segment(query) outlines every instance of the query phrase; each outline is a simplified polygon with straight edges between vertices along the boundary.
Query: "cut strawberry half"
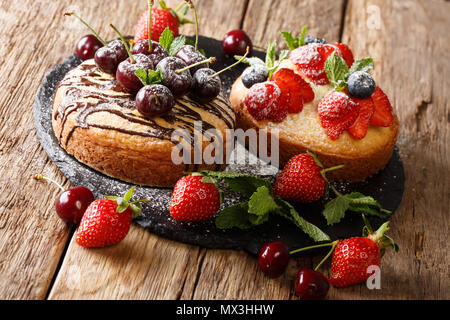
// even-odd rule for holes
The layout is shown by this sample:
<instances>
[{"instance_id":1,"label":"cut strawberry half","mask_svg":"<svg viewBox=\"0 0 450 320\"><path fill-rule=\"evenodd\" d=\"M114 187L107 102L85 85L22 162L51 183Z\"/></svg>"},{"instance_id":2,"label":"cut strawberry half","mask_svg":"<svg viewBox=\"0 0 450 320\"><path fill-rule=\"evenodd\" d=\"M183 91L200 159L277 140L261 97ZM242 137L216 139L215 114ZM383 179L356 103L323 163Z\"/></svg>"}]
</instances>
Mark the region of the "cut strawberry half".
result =
<instances>
[{"instance_id":1,"label":"cut strawberry half","mask_svg":"<svg viewBox=\"0 0 450 320\"><path fill-rule=\"evenodd\" d=\"M300 73L309 79L314 83L318 85L324 85L329 83L328 78L324 69L324 65L326 60L332 53L336 51L336 46L328 44L311 43L300 47L290 52L290 58L291 62L297 66ZM341 56L340 51L337 55Z\"/></svg>"},{"instance_id":2,"label":"cut strawberry half","mask_svg":"<svg viewBox=\"0 0 450 320\"><path fill-rule=\"evenodd\" d=\"M340 43L334 43L335 46L340 50L342 57L345 61L348 67L350 68L354 62L354 58L353 54L351 50L346 44Z\"/></svg>"},{"instance_id":3,"label":"cut strawberry half","mask_svg":"<svg viewBox=\"0 0 450 320\"><path fill-rule=\"evenodd\" d=\"M359 113L359 105L350 99L348 95L343 92L331 91L320 101L318 108L318 112L322 127L324 128L327 135L331 140L337 140L343 132L353 125L357 118Z\"/></svg>"},{"instance_id":4,"label":"cut strawberry half","mask_svg":"<svg viewBox=\"0 0 450 320\"><path fill-rule=\"evenodd\" d=\"M311 102L314 98L314 93L310 85L300 76L290 69L282 68L277 71L272 77L272 80L277 83L283 83L282 87L283 86L287 86L290 94L290 101L288 111L290 113L296 113L301 112L303 108L303 103Z\"/></svg>"},{"instance_id":5,"label":"cut strawberry half","mask_svg":"<svg viewBox=\"0 0 450 320\"><path fill-rule=\"evenodd\" d=\"M375 126L389 127L393 124L394 118L392 111L392 107L390 102L388 98L382 90L377 86L374 92L371 97L374 104L375 110L370 122L370 125Z\"/></svg>"},{"instance_id":6,"label":"cut strawberry half","mask_svg":"<svg viewBox=\"0 0 450 320\"><path fill-rule=\"evenodd\" d=\"M366 136L369 126L370 122L375 110L375 106L371 97L364 99L360 99L353 97L352 100L359 105L359 113L357 118L353 124L347 130L352 137L356 139L362 139Z\"/></svg>"}]
</instances>

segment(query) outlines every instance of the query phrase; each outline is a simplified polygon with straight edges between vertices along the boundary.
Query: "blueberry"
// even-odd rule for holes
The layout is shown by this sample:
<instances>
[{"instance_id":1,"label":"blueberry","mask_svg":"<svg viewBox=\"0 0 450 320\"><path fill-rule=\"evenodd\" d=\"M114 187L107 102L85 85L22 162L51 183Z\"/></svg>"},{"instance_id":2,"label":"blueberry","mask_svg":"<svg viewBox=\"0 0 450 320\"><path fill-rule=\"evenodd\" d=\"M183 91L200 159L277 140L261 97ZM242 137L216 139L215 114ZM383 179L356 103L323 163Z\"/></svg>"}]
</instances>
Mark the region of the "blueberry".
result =
<instances>
[{"instance_id":1,"label":"blueberry","mask_svg":"<svg viewBox=\"0 0 450 320\"><path fill-rule=\"evenodd\" d=\"M315 43L319 43L324 44L326 43L326 40L322 38L319 38L310 36L306 36L304 40L305 44Z\"/></svg>"},{"instance_id":2,"label":"blueberry","mask_svg":"<svg viewBox=\"0 0 450 320\"><path fill-rule=\"evenodd\" d=\"M244 71L242 75L242 81L244 85L248 88L251 88L254 84L259 83L266 81L267 81L269 71L268 71L267 67L261 64L256 64L251 66Z\"/></svg>"},{"instance_id":3,"label":"blueberry","mask_svg":"<svg viewBox=\"0 0 450 320\"><path fill-rule=\"evenodd\" d=\"M362 71L358 71L353 73L349 76L348 83L348 91L350 95L362 99L367 98L371 96L375 90L376 84L373 78L369 73Z\"/></svg>"}]
</instances>

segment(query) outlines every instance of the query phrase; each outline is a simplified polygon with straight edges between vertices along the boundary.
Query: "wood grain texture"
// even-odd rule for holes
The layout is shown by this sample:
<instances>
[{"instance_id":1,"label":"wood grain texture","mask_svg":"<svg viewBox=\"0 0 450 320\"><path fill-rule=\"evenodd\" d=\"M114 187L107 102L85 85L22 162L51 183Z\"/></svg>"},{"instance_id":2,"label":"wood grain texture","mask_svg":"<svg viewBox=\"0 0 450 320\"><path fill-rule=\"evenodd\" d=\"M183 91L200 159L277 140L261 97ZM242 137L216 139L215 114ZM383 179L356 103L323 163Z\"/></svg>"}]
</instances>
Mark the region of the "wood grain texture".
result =
<instances>
[{"instance_id":1,"label":"wood grain texture","mask_svg":"<svg viewBox=\"0 0 450 320\"><path fill-rule=\"evenodd\" d=\"M298 268L315 266L322 257L299 256L292 259L285 275L278 279L267 279L258 269L256 259L243 252L224 250L208 250L171 241L155 236L134 225L122 244L103 249L86 250L75 244L70 229L55 216L53 204L59 189L30 179L32 174L41 172L56 179L68 187L69 183L49 160L39 144L34 129L32 110L33 100L45 74L72 53L77 40L89 31L75 19L61 16L65 11L77 11L105 38L114 38L115 34L108 26L113 22L124 34L133 34L136 18L146 7L145 1L75 1L28 0L15 3L0 0L0 17L3 25L0 31L0 61L0 182L0 299L166 299L296 299L293 293L293 281ZM310 33L334 41L343 36L343 41L350 44L356 57L372 55L375 59L375 79L388 94L400 118L402 125L398 144L404 161L407 179L404 200L392 220L390 233L400 245L401 251L396 255L390 252L384 257L382 271L382 290L369 290L363 285L342 289L330 289L329 299L450 299L449 264L447 237L449 229L449 112L450 63L447 58L450 51L449 22L450 3L445 1L359 0L339 1L287 0L198 0L197 4L202 34L220 39L229 30L243 26L257 47L265 47L268 41L276 39L282 47L279 30L299 31L307 23L310 27ZM182 27L182 33L193 34L193 26ZM169 6L176 6L180 1L168 0ZM321 270L327 274L330 265L326 263ZM380 15L379 26L376 20L377 11Z\"/></svg>"}]
</instances>

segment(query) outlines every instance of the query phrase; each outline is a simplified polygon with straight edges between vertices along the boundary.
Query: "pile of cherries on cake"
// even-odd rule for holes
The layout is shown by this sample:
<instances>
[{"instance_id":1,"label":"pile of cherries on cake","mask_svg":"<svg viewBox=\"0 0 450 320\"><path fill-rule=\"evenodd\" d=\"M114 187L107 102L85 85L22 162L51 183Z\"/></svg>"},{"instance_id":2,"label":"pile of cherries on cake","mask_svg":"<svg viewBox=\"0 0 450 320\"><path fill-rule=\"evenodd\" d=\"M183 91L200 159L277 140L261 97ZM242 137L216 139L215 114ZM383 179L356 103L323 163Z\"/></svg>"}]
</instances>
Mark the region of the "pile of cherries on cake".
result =
<instances>
[{"instance_id":1,"label":"pile of cherries on cake","mask_svg":"<svg viewBox=\"0 0 450 320\"><path fill-rule=\"evenodd\" d=\"M96 64L103 72L114 75L119 83L129 92L136 95L136 108L144 116L151 117L163 114L171 110L175 103L175 99L188 93L196 101L200 103L208 103L217 97L221 90L221 82L217 72L209 68L209 64L215 61L213 57L208 59L192 45L184 45L174 56L170 56L168 51L158 42L151 40L151 51L148 39L136 42L130 51L126 40L114 40L108 43L102 43L95 35L87 35L80 40L76 48L77 56L84 60L94 58ZM155 83L144 83L136 74L138 70L147 74L152 70L157 72L159 76Z\"/></svg>"}]
</instances>

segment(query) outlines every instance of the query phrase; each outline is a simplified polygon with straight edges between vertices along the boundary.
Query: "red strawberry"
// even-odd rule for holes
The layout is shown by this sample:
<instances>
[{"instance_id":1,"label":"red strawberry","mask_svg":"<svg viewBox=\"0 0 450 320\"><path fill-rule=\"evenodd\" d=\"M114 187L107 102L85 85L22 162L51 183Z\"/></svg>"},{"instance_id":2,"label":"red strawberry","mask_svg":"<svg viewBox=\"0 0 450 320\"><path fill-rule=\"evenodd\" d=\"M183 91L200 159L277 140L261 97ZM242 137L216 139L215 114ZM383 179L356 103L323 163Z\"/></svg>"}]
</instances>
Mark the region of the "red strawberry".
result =
<instances>
[{"instance_id":1,"label":"red strawberry","mask_svg":"<svg viewBox=\"0 0 450 320\"><path fill-rule=\"evenodd\" d=\"M334 43L334 46L338 47L338 48L340 51L342 56L349 68L351 67L354 62L354 58L353 54L351 50L346 44L340 43Z\"/></svg>"},{"instance_id":2,"label":"red strawberry","mask_svg":"<svg viewBox=\"0 0 450 320\"><path fill-rule=\"evenodd\" d=\"M140 213L141 207L137 202L129 203L135 186L122 198L116 197L109 197L106 199L100 199L92 202L86 210L83 216L79 226L76 232L76 242L83 247L103 247L115 244L123 240L128 233L131 222L131 217Z\"/></svg>"},{"instance_id":3,"label":"red strawberry","mask_svg":"<svg viewBox=\"0 0 450 320\"><path fill-rule=\"evenodd\" d=\"M380 260L385 247L392 246L397 252L398 246L389 238L383 234L390 229L388 227L389 222L385 222L376 232L370 234L366 237L356 237L340 241L334 251L332 261L332 274L328 280L334 287L343 287L363 282L367 280L372 274L367 272L369 266L376 266L380 267Z\"/></svg>"},{"instance_id":4,"label":"red strawberry","mask_svg":"<svg viewBox=\"0 0 450 320\"><path fill-rule=\"evenodd\" d=\"M169 211L174 219L182 221L200 221L212 218L219 208L221 200L219 192L216 186L212 183L201 181L205 177L189 175L182 178L176 183L170 202Z\"/></svg>"},{"instance_id":5,"label":"red strawberry","mask_svg":"<svg viewBox=\"0 0 450 320\"><path fill-rule=\"evenodd\" d=\"M374 104L371 97L365 99L361 99L353 97L352 96L352 100L359 105L359 113L357 118L353 124L347 130L353 138L358 139L363 139L366 135L373 114L375 110Z\"/></svg>"},{"instance_id":6,"label":"red strawberry","mask_svg":"<svg viewBox=\"0 0 450 320\"><path fill-rule=\"evenodd\" d=\"M311 43L300 47L290 52L290 58L291 62L297 66L300 73L309 79L314 83L318 85L324 85L329 83L328 78L324 69L324 65L326 60L332 53L336 51L336 47L329 44ZM337 55L341 56L340 51Z\"/></svg>"},{"instance_id":7,"label":"red strawberry","mask_svg":"<svg viewBox=\"0 0 450 320\"><path fill-rule=\"evenodd\" d=\"M274 195L277 195L286 200L291 200L303 203L308 203L316 201L321 198L324 193L326 186L326 181L321 173L322 169L318 164L313 156L305 153L306 154L300 154L290 159L281 172L275 183L273 191Z\"/></svg>"},{"instance_id":8,"label":"red strawberry","mask_svg":"<svg viewBox=\"0 0 450 320\"><path fill-rule=\"evenodd\" d=\"M289 106L284 103L287 101L281 98L282 94L281 89L273 82L262 82L264 83L259 83L252 86L246 96L244 101L248 111L255 120L270 120L276 122L280 122L286 118Z\"/></svg>"},{"instance_id":9,"label":"red strawberry","mask_svg":"<svg viewBox=\"0 0 450 320\"><path fill-rule=\"evenodd\" d=\"M283 68L275 72L271 79L284 91L282 87L286 87L289 92L290 97L290 101L288 109L288 113L296 113L301 112L303 108L303 103L311 102L314 98L314 93L310 85L300 76L290 69Z\"/></svg>"},{"instance_id":10,"label":"red strawberry","mask_svg":"<svg viewBox=\"0 0 450 320\"><path fill-rule=\"evenodd\" d=\"M388 98L382 90L377 86L374 92L371 97L373 101L375 107L375 111L370 121L370 125L375 126L379 126L388 127L393 124L394 119L392 111L392 107Z\"/></svg>"},{"instance_id":11,"label":"red strawberry","mask_svg":"<svg viewBox=\"0 0 450 320\"><path fill-rule=\"evenodd\" d=\"M359 112L359 105L352 100L348 95L343 92L331 91L319 102L318 108L318 112L321 123L327 134L330 139L334 140L338 139L340 135L354 123L358 116Z\"/></svg>"},{"instance_id":12,"label":"red strawberry","mask_svg":"<svg viewBox=\"0 0 450 320\"><path fill-rule=\"evenodd\" d=\"M176 38L179 34L179 26L188 23L192 23L190 20L184 19L183 15L167 7L164 1L160 1L161 9L153 8L151 18L151 36L152 40L158 42L161 35L166 28L170 29ZM140 15L137 23L136 28L135 34L133 42L136 43L140 41L148 38L148 31L149 11L145 10Z\"/></svg>"}]
</instances>

